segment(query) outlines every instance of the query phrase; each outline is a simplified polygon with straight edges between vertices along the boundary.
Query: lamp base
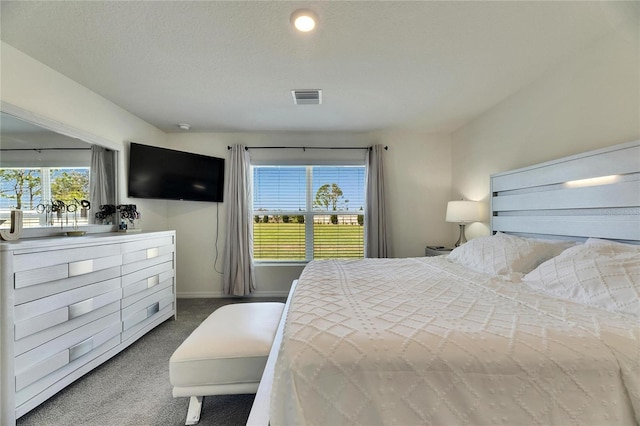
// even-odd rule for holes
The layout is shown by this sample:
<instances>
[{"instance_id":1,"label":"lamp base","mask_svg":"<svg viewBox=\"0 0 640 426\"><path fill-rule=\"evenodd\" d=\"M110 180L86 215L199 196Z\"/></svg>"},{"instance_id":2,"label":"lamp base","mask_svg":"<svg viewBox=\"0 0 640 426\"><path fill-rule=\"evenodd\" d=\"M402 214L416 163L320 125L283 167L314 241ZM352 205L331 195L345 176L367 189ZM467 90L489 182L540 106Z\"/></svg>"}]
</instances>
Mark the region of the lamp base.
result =
<instances>
[{"instance_id":1,"label":"lamp base","mask_svg":"<svg viewBox=\"0 0 640 426\"><path fill-rule=\"evenodd\" d=\"M458 239L454 245L455 247L459 247L462 243L463 244L467 242L465 235L465 224L459 224L460 230L459 238Z\"/></svg>"}]
</instances>

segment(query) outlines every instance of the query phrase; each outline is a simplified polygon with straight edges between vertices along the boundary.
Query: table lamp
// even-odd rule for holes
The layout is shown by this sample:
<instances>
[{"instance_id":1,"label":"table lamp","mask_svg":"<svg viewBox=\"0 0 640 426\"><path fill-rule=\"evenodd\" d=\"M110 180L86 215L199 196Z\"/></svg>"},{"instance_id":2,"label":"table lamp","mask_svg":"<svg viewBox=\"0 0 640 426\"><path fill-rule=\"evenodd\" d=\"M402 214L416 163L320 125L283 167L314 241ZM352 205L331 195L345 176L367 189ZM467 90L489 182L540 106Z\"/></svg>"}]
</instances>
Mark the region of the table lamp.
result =
<instances>
[{"instance_id":1,"label":"table lamp","mask_svg":"<svg viewBox=\"0 0 640 426\"><path fill-rule=\"evenodd\" d=\"M460 200L461 201L451 201L447 203L446 218L446 222L452 222L459 223L460 230L460 234L455 246L455 248L466 242L465 231L465 224L480 221L482 216L481 207L480 202Z\"/></svg>"}]
</instances>

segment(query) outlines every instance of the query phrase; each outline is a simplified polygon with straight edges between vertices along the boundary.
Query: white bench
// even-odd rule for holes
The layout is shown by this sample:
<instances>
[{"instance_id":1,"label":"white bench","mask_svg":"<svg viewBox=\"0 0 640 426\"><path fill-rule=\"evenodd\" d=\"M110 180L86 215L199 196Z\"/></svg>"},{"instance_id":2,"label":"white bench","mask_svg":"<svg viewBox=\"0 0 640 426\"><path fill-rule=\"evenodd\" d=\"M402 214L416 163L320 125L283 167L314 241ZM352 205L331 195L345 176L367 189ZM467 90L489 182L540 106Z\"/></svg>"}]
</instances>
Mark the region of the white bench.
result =
<instances>
[{"instance_id":1,"label":"white bench","mask_svg":"<svg viewBox=\"0 0 640 426\"><path fill-rule=\"evenodd\" d=\"M173 397L191 397L187 415L186 425L198 424L204 396L234 394L256 393L265 367L285 304L276 302L253 302L226 305L218 309L205 319L177 349L170 358L170 381L173 387Z\"/></svg>"}]
</instances>

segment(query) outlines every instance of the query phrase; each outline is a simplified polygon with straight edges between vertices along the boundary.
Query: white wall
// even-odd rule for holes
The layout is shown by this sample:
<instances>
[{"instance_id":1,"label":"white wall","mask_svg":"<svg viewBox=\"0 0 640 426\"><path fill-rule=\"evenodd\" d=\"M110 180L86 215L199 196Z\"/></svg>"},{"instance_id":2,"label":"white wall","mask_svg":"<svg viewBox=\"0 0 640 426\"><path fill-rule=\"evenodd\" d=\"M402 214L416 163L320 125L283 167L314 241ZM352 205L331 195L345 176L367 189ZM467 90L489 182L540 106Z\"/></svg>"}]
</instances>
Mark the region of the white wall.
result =
<instances>
[{"instance_id":1,"label":"white wall","mask_svg":"<svg viewBox=\"0 0 640 426\"><path fill-rule=\"evenodd\" d=\"M450 199L451 187L451 144L449 135L430 135L397 130L373 133L372 137L376 142L389 146L389 150L385 157L386 186L390 219L391 249L392 257L409 257L424 256L425 245L452 245L455 240L450 238L451 233L455 226L444 221L447 203Z\"/></svg>"},{"instance_id":2,"label":"white wall","mask_svg":"<svg viewBox=\"0 0 640 426\"><path fill-rule=\"evenodd\" d=\"M444 222L444 210L449 197L451 182L449 137L390 131L366 134L318 133L296 134L254 133L168 134L169 148L228 158L227 144L242 143L249 146L367 146L378 142L389 146L385 159L391 234L391 254L396 257L423 256L425 244L451 244L448 238L452 226ZM218 271L222 271L225 228L225 203L168 202L168 223L170 228L177 230L178 258L177 270L179 286L178 297L218 296L222 294L221 274L214 272L215 239L218 234ZM252 161L310 161L347 159L351 161L364 160L364 151L304 151L290 150L255 150L251 152ZM301 266L263 266L256 266L257 296L269 296L286 295L293 279L297 278L302 270ZM216 213L220 220L216 227Z\"/></svg>"},{"instance_id":3,"label":"white wall","mask_svg":"<svg viewBox=\"0 0 640 426\"><path fill-rule=\"evenodd\" d=\"M640 89L639 78L640 66L638 25L617 31L566 60L533 83L481 115L472 122L452 134L453 197L489 201L489 175L590 150L633 140L640 138ZM488 224L477 223L469 226L467 237L489 234Z\"/></svg>"}]
</instances>

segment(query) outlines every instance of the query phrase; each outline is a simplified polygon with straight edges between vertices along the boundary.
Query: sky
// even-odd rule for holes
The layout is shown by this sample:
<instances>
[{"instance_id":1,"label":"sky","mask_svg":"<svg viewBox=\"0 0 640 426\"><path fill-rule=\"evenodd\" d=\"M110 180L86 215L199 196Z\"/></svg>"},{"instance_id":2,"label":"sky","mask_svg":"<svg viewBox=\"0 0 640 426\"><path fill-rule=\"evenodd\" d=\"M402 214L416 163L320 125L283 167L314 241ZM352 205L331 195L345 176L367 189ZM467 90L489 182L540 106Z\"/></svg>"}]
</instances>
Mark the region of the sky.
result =
<instances>
[{"instance_id":1,"label":"sky","mask_svg":"<svg viewBox=\"0 0 640 426\"><path fill-rule=\"evenodd\" d=\"M306 166L282 166L270 167L253 167L254 201L253 199L253 210L301 211L306 209ZM312 199L323 184L337 184L344 194L338 201L338 209L356 211L365 206L365 166L313 166L312 177ZM325 210L325 207L313 209L316 210Z\"/></svg>"}]
</instances>

